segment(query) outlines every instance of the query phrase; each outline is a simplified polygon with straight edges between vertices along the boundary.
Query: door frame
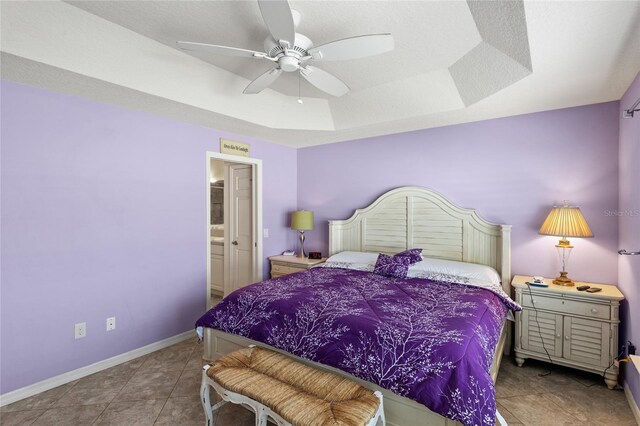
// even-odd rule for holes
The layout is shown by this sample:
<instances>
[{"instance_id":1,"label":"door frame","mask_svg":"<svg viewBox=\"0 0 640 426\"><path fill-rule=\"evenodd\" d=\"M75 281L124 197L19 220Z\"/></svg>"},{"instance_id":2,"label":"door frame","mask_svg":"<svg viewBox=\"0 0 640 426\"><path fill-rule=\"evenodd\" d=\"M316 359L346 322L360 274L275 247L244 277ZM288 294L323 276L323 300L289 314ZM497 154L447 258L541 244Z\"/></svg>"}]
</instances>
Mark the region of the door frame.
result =
<instances>
[{"instance_id":1,"label":"door frame","mask_svg":"<svg viewBox=\"0 0 640 426\"><path fill-rule=\"evenodd\" d=\"M210 186L211 164L211 160L218 160L235 163L251 165L253 182L252 189L253 203L254 207L252 220L253 224L253 233L256 245L253 276L255 282L263 281L263 244L262 221L263 214L262 207L262 160L258 159L237 156L216 152L206 151L206 158L206 249L206 297L207 309L211 308L210 303L211 281L211 266L210 262L211 250L210 218L211 206ZM225 230L225 245L229 244L229 235Z\"/></svg>"}]
</instances>

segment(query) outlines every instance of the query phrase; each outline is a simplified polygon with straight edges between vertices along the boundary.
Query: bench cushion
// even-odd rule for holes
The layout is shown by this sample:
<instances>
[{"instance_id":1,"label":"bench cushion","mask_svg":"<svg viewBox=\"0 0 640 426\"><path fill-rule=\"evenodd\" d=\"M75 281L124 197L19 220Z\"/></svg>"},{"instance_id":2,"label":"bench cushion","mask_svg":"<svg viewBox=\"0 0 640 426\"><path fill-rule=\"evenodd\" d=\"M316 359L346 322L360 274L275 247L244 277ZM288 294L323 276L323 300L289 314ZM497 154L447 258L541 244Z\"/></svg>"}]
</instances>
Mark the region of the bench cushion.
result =
<instances>
[{"instance_id":1,"label":"bench cushion","mask_svg":"<svg viewBox=\"0 0 640 426\"><path fill-rule=\"evenodd\" d=\"M379 401L372 391L336 374L325 372L303 364L277 352L257 347L251 347L238 350L217 360L207 372L209 377L226 389L246 396L265 405L293 425L313 426L318 425L354 426L367 424L375 415L379 405Z\"/></svg>"}]
</instances>

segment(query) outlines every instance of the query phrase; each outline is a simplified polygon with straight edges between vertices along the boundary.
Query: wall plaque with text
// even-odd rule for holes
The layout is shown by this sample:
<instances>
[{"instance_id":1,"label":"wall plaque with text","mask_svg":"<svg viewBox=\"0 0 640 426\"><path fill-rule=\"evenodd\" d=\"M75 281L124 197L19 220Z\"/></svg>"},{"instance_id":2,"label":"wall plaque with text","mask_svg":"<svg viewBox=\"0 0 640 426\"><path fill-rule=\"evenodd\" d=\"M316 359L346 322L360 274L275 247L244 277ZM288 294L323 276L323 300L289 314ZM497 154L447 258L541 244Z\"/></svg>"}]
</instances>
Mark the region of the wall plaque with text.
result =
<instances>
[{"instance_id":1,"label":"wall plaque with text","mask_svg":"<svg viewBox=\"0 0 640 426\"><path fill-rule=\"evenodd\" d=\"M220 151L221 153L234 155L246 157L250 157L250 145L246 143L239 142L226 139L220 137Z\"/></svg>"}]
</instances>

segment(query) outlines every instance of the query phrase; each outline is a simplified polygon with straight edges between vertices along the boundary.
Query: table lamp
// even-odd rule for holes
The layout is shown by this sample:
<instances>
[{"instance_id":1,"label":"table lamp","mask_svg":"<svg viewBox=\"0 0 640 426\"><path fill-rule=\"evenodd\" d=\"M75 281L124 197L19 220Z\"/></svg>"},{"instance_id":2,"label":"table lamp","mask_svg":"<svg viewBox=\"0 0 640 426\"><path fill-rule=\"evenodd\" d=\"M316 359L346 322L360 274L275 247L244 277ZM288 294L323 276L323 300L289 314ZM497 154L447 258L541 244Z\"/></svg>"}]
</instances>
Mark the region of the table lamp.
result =
<instances>
[{"instance_id":1,"label":"table lamp","mask_svg":"<svg viewBox=\"0 0 640 426\"><path fill-rule=\"evenodd\" d=\"M563 206L554 206L539 230L539 234L544 235L560 236L561 238L558 244L556 245L562 269L560 276L553 280L554 284L566 286L573 286L574 282L568 277L567 267L572 247L567 237L579 237L584 238L593 237L593 234L579 208L569 205L568 201L565 201Z\"/></svg>"},{"instance_id":2,"label":"table lamp","mask_svg":"<svg viewBox=\"0 0 640 426\"><path fill-rule=\"evenodd\" d=\"M304 251L304 243L305 239L304 230L312 230L314 226L314 215L312 211L299 210L301 211L296 211L291 214L291 230L299 230L300 252L298 257L303 258L307 257Z\"/></svg>"}]
</instances>

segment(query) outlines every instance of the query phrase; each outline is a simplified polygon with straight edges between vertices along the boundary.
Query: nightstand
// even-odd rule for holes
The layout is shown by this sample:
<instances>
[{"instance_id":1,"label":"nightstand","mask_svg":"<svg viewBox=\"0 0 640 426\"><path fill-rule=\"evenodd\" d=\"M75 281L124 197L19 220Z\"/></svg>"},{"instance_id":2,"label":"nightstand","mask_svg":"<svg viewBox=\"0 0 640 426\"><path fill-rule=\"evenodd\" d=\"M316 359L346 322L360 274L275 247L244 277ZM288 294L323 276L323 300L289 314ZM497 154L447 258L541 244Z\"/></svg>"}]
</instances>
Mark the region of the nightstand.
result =
<instances>
[{"instance_id":1,"label":"nightstand","mask_svg":"<svg viewBox=\"0 0 640 426\"><path fill-rule=\"evenodd\" d=\"M317 259L300 258L296 256L284 256L281 255L269 257L271 267L270 278L275 278L277 277L307 270L314 266L325 262L327 258Z\"/></svg>"},{"instance_id":2,"label":"nightstand","mask_svg":"<svg viewBox=\"0 0 640 426\"><path fill-rule=\"evenodd\" d=\"M617 385L618 368L613 363L618 353L619 302L625 298L616 286L582 282L576 282L576 286L559 286L552 283L553 279L545 279L548 287L530 287L525 283L533 277L516 275L511 281L516 293L516 301L524 310L516 313L515 354L517 364L521 366L528 357L548 362L547 351L553 363L605 375L605 382L611 390ZM576 289L580 284L603 288L599 293L587 293Z\"/></svg>"}]
</instances>

